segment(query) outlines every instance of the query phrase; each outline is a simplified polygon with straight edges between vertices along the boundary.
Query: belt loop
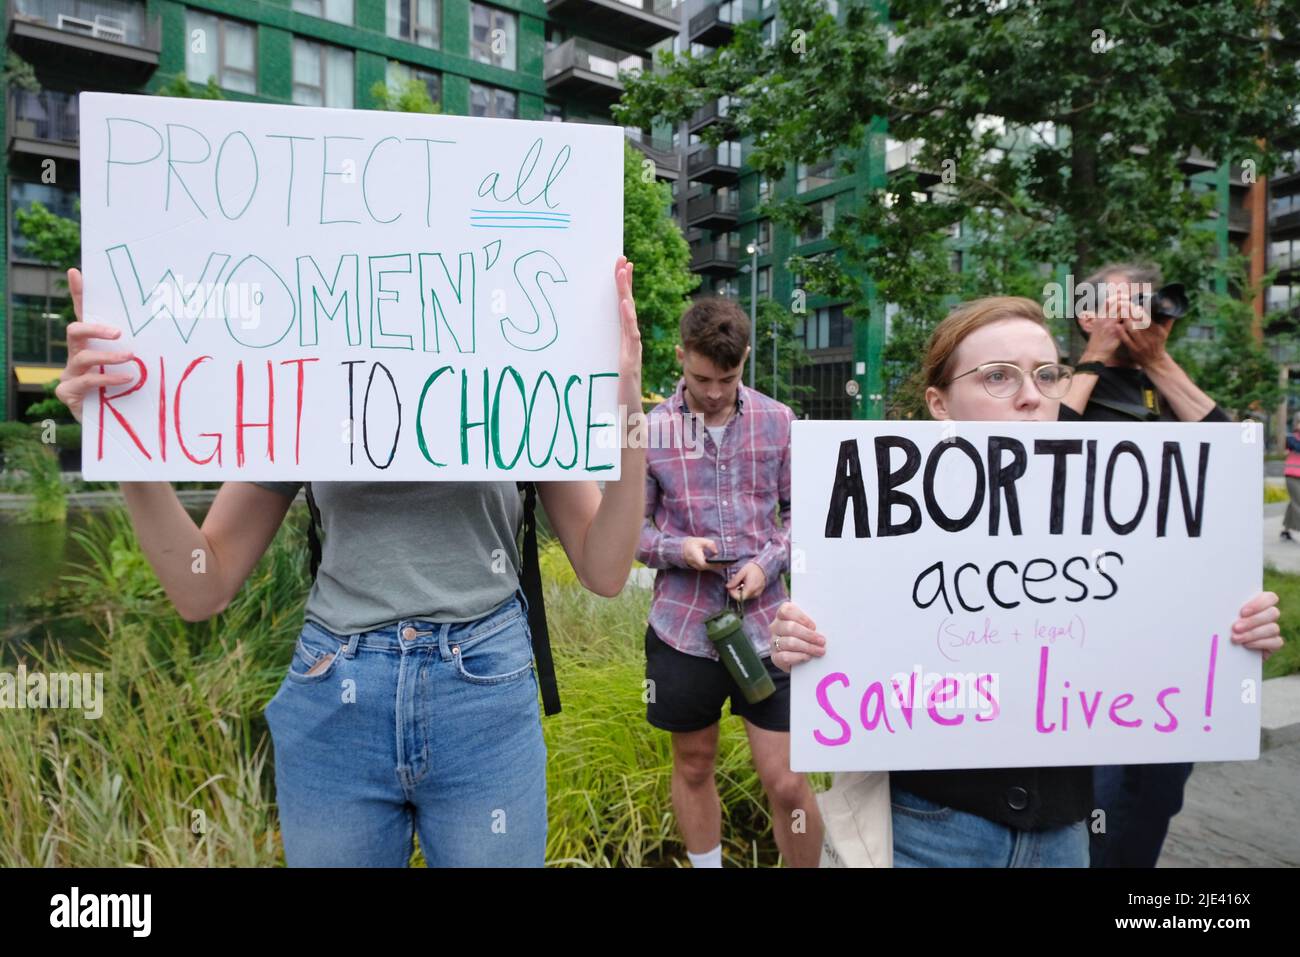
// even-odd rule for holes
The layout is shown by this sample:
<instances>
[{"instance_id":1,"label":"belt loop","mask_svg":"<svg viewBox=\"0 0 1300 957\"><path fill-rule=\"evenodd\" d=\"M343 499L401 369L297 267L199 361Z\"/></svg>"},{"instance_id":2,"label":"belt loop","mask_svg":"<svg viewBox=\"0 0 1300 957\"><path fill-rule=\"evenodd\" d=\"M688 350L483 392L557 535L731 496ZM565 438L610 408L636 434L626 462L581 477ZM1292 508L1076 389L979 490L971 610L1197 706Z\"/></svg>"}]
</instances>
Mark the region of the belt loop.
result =
<instances>
[{"instance_id":1,"label":"belt loop","mask_svg":"<svg viewBox=\"0 0 1300 957\"><path fill-rule=\"evenodd\" d=\"M517 587L515 590L515 594L520 602L526 615L530 612L530 608L527 596L522 587Z\"/></svg>"},{"instance_id":2,"label":"belt loop","mask_svg":"<svg viewBox=\"0 0 1300 957\"><path fill-rule=\"evenodd\" d=\"M438 637L437 641L440 657L444 661L450 660L452 656L450 650L450 644L448 637L452 624L445 622L436 625Z\"/></svg>"},{"instance_id":3,"label":"belt loop","mask_svg":"<svg viewBox=\"0 0 1300 957\"><path fill-rule=\"evenodd\" d=\"M354 659L359 645L359 640L361 636L361 632L350 634L343 653L346 659Z\"/></svg>"}]
</instances>

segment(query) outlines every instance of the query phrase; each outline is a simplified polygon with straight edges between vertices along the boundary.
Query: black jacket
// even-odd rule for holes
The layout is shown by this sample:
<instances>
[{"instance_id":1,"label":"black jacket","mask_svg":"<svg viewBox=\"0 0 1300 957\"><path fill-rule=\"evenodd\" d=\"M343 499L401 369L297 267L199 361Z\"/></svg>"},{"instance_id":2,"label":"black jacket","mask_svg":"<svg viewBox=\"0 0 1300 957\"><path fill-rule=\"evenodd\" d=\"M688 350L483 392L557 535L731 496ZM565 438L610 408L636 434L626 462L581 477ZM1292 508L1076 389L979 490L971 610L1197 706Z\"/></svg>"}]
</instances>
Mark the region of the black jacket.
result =
<instances>
[{"instance_id":1,"label":"black jacket","mask_svg":"<svg viewBox=\"0 0 1300 957\"><path fill-rule=\"evenodd\" d=\"M1150 378L1141 369L1106 366L1098 376L1098 380L1082 415L1062 403L1058 415L1059 421L1179 421L1165 399L1159 394ZM1218 404L1200 421L1205 422L1230 422L1230 417Z\"/></svg>"},{"instance_id":2,"label":"black jacket","mask_svg":"<svg viewBox=\"0 0 1300 957\"><path fill-rule=\"evenodd\" d=\"M1064 826L1088 818L1094 806L1092 767L1048 767L1043 768L989 769L970 769L931 771L898 771L890 773L891 787L900 787L921 797L1014 828L1030 830Z\"/></svg>"}]
</instances>

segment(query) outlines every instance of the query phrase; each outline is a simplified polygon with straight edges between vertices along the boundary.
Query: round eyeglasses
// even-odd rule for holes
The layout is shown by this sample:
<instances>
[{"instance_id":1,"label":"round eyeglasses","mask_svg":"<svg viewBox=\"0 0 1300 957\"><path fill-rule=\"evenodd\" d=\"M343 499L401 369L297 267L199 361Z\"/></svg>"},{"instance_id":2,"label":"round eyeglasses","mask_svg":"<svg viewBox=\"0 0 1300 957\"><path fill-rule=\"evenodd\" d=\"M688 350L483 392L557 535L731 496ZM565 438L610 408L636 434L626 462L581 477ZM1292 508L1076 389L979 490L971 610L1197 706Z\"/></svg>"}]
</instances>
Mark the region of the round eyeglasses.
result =
<instances>
[{"instance_id":1,"label":"round eyeglasses","mask_svg":"<svg viewBox=\"0 0 1300 957\"><path fill-rule=\"evenodd\" d=\"M1008 398L1017 394L1022 386L1026 372L1012 363L994 362L984 364L950 379L949 384L968 375L977 374L980 382L987 393L993 398ZM1072 374L1071 367L1058 363L1048 363L1036 367L1031 373L1035 387L1046 397L1062 399L1068 391Z\"/></svg>"}]
</instances>

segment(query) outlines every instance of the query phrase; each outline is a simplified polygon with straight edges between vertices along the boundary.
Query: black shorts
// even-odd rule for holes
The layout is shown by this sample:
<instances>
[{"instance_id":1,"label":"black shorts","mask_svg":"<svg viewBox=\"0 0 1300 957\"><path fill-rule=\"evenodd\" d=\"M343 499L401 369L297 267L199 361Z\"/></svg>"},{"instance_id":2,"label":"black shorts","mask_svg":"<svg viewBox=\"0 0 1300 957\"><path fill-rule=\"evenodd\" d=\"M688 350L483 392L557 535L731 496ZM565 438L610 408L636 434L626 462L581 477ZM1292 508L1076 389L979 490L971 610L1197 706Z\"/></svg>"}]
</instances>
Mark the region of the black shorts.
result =
<instances>
[{"instance_id":1,"label":"black shorts","mask_svg":"<svg viewBox=\"0 0 1300 957\"><path fill-rule=\"evenodd\" d=\"M750 704L721 661L683 653L667 644L648 625L645 639L646 651L646 677L652 690L647 705L647 721L654 726L670 732L691 732L704 729L720 721L724 702L730 696L732 714L743 718L761 729L788 733L790 726L790 676L766 658L762 660L775 685L775 692L757 704Z\"/></svg>"}]
</instances>

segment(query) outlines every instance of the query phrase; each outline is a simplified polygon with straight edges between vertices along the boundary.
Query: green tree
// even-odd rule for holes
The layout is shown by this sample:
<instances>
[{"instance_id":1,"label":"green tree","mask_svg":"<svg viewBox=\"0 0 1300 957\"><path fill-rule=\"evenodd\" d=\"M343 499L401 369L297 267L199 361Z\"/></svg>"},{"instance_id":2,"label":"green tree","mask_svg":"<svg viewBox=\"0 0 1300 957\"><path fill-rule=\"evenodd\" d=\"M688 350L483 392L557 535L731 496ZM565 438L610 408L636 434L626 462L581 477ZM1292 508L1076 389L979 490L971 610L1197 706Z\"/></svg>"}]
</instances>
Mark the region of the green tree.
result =
<instances>
[{"instance_id":1,"label":"green tree","mask_svg":"<svg viewBox=\"0 0 1300 957\"><path fill-rule=\"evenodd\" d=\"M210 75L205 85L194 85L184 74L178 74L155 90L154 95L189 98L224 100L224 95L215 77Z\"/></svg>"},{"instance_id":2,"label":"green tree","mask_svg":"<svg viewBox=\"0 0 1300 957\"><path fill-rule=\"evenodd\" d=\"M26 239L28 253L56 272L54 283L61 293L57 308L53 299L47 299L45 313L56 312L65 325L76 317L67 291L66 271L80 262L80 225L78 221L57 215L38 201L33 201L28 208L14 210L19 232ZM28 408L26 417L36 420L48 418L69 422L72 418L70 410L54 394L55 383L49 383L45 390L45 397ZM79 216L80 204L79 199L75 205Z\"/></svg>"},{"instance_id":3,"label":"green tree","mask_svg":"<svg viewBox=\"0 0 1300 957\"><path fill-rule=\"evenodd\" d=\"M52 212L41 201L33 201L27 208L15 210L15 216L19 231L26 241L26 252L46 265L57 269L63 274L59 280L62 289L66 290L66 270L80 263L80 226L77 220L66 218ZM80 202L78 198L75 207L80 216Z\"/></svg>"},{"instance_id":4,"label":"green tree","mask_svg":"<svg viewBox=\"0 0 1300 957\"><path fill-rule=\"evenodd\" d=\"M765 44L755 21L739 25L730 44L704 56L661 54L661 69L629 78L617 120L624 123L678 122L719 96L732 97L726 121L701 130L707 143L740 137L749 141L747 164L775 179L795 164L837 155L847 173L863 155L879 157L884 134L918 145L915 161L867 192L859 209L838 218L830 235L842 251L808 273L810 290L845 296L859 320L886 301L899 306L892 327L899 337L882 371L899 390L918 361L917 347L953 296L971 293L969 281L949 271L943 236L958 223L977 225L970 247L984 294L1031 286L1039 264L1061 264L1080 278L1107 259L1152 258L1192 287L1209 277L1212 234L1202 228L1212 197L1186 189L1180 162L1194 150L1225 161L1248 162L1255 176L1269 175L1282 151L1259 142L1286 143L1300 131L1293 105L1300 99L1300 40L1292 0L1211 0L1193 5L1176 1L1076 0L909 0L887 26L879 4L844 0L837 18L818 0L780 0L776 42ZM764 215L796 229L811 213L799 202L775 202Z\"/></svg>"},{"instance_id":5,"label":"green tree","mask_svg":"<svg viewBox=\"0 0 1300 957\"><path fill-rule=\"evenodd\" d=\"M680 375L675 353L681 314L688 305L688 294L698 285L699 279L690 270L690 252L688 244L670 214L671 194L668 186L655 180L653 163L631 144L625 141L624 182L623 252L634 265L633 288L643 346L643 389L667 395Z\"/></svg>"},{"instance_id":6,"label":"green tree","mask_svg":"<svg viewBox=\"0 0 1300 957\"><path fill-rule=\"evenodd\" d=\"M1256 285L1249 284L1246 258L1235 253L1228 262L1229 292L1223 293L1209 292L1193 299L1191 313L1178 322L1184 326L1199 322L1213 331L1209 340L1183 338L1170 350L1192 378L1226 410L1240 418L1273 412L1283 397L1278 366L1253 334L1254 313L1250 301L1272 282L1273 274L1265 275Z\"/></svg>"},{"instance_id":7,"label":"green tree","mask_svg":"<svg viewBox=\"0 0 1300 957\"><path fill-rule=\"evenodd\" d=\"M34 93L40 92L41 88L33 66L10 49L6 54L2 81L11 88L15 88Z\"/></svg>"},{"instance_id":8,"label":"green tree","mask_svg":"<svg viewBox=\"0 0 1300 957\"><path fill-rule=\"evenodd\" d=\"M376 81L371 88L371 95L377 109L392 111L433 114L441 113L441 106L433 101L426 84L418 78L408 78L396 92L383 81Z\"/></svg>"}]
</instances>

